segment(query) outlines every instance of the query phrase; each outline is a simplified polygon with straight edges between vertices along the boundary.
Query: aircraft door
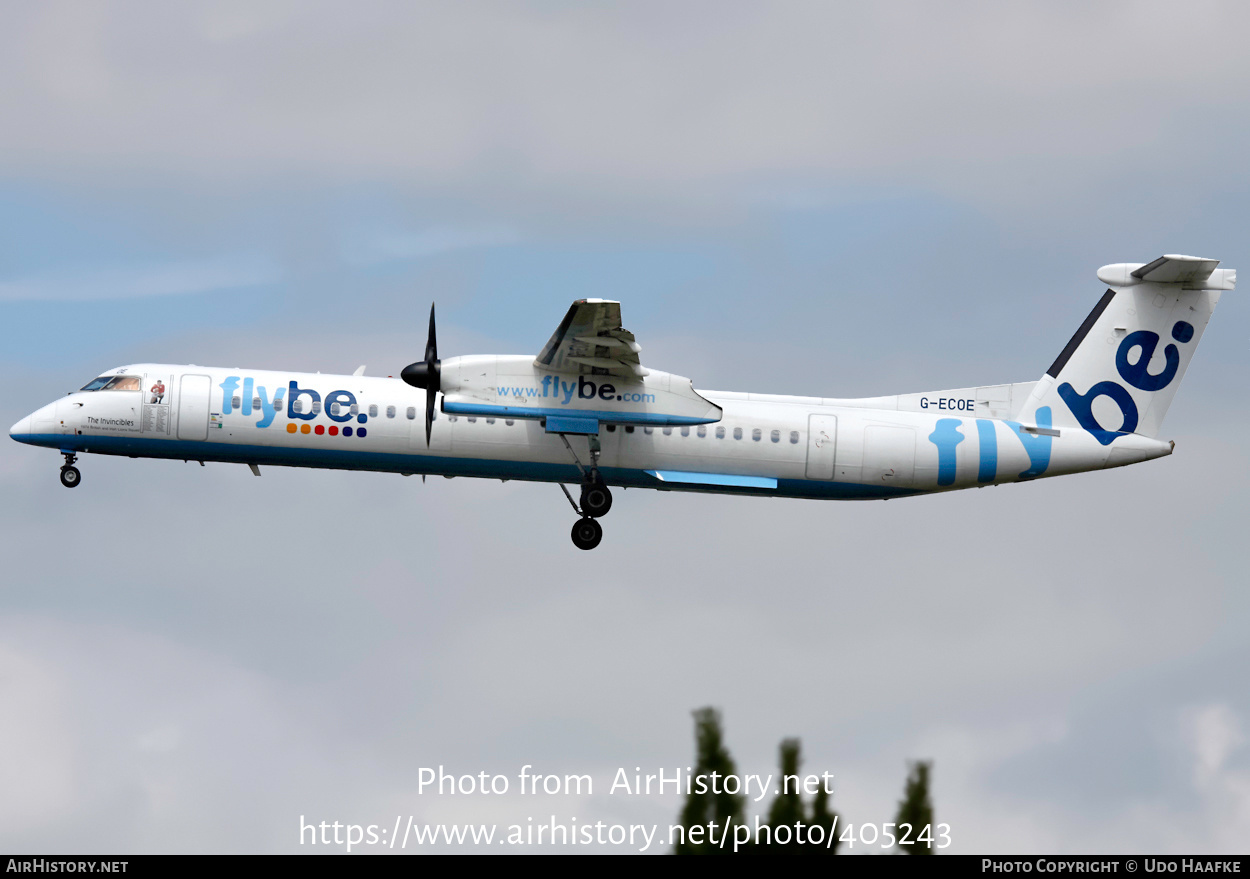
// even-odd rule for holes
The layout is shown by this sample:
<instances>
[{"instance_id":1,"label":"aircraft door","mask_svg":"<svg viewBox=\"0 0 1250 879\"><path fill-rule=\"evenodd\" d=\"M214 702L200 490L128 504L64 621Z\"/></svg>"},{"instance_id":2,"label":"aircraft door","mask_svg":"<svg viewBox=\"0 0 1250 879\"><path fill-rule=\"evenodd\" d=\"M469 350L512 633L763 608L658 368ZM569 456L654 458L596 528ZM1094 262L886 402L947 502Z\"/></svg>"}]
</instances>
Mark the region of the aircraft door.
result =
<instances>
[{"instance_id":1,"label":"aircraft door","mask_svg":"<svg viewBox=\"0 0 1250 879\"><path fill-rule=\"evenodd\" d=\"M828 480L833 478L836 448L837 430L837 417L830 415L810 415L809 422L807 452L806 477L810 479L821 479Z\"/></svg>"},{"instance_id":2,"label":"aircraft door","mask_svg":"<svg viewBox=\"0 0 1250 879\"><path fill-rule=\"evenodd\" d=\"M177 437L184 440L202 441L207 439L211 380L208 375L182 375L179 387L179 397Z\"/></svg>"}]
</instances>

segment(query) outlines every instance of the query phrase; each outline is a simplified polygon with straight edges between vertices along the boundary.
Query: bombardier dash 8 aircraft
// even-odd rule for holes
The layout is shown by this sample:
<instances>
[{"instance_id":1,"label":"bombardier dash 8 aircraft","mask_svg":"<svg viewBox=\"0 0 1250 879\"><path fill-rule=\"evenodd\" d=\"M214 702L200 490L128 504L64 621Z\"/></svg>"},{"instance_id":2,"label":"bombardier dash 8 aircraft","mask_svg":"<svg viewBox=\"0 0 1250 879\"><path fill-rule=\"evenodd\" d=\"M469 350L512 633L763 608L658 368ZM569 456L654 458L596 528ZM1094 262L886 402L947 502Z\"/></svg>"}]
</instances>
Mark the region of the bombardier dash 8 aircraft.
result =
<instances>
[{"instance_id":1,"label":"bombardier dash 8 aircraft","mask_svg":"<svg viewBox=\"0 0 1250 879\"><path fill-rule=\"evenodd\" d=\"M694 390L690 379L643 367L634 335L622 327L619 302L591 299L575 301L539 355L438 357L433 306L424 360L409 365L395 378L332 375L155 364L117 367L23 419L9 430L16 441L60 450L62 485L79 486L79 453L245 463L259 476L261 464L557 482L579 517L572 529L573 544L587 550L599 545L614 486L780 497L832 499L885 499L1121 466L1171 454L1174 443L1158 439L1162 420L1222 291L1234 289L1235 271L1219 269L1216 260L1169 254L1147 264L1114 264L1096 273L1108 289L1040 380L859 399L822 398ZM568 493L567 483L580 484L580 504Z\"/></svg>"}]
</instances>

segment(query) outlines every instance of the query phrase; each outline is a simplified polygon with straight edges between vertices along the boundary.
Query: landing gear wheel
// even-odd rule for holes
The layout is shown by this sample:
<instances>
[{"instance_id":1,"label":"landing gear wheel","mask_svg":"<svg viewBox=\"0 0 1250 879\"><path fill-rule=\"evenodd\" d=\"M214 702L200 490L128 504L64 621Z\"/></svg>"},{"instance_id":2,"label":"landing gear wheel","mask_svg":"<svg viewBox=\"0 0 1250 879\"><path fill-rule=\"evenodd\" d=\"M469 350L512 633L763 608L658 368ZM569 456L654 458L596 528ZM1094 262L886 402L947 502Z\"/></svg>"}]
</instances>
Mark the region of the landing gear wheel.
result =
<instances>
[{"instance_id":1,"label":"landing gear wheel","mask_svg":"<svg viewBox=\"0 0 1250 879\"><path fill-rule=\"evenodd\" d=\"M580 506L583 513L587 516L597 518L606 515L612 506L613 499L609 488L601 482L595 482L583 486L580 498Z\"/></svg>"},{"instance_id":2,"label":"landing gear wheel","mask_svg":"<svg viewBox=\"0 0 1250 879\"><path fill-rule=\"evenodd\" d=\"M576 547L583 550L591 550L598 546L602 538L603 532L602 527L594 518L581 518L574 524L571 534L572 540Z\"/></svg>"},{"instance_id":3,"label":"landing gear wheel","mask_svg":"<svg viewBox=\"0 0 1250 879\"><path fill-rule=\"evenodd\" d=\"M76 487L80 484L81 478L80 471L75 467L67 465L61 468L60 473L60 480L63 486L70 488Z\"/></svg>"}]
</instances>

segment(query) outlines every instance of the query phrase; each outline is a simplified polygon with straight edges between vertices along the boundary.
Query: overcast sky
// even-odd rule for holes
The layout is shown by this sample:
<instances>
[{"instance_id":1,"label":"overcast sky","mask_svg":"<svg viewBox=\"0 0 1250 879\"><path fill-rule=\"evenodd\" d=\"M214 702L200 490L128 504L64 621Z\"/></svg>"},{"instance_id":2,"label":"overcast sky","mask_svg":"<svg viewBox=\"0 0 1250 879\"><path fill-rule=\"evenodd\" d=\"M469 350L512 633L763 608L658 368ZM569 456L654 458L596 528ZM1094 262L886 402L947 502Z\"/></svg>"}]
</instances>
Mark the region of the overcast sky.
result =
<instances>
[{"instance_id":1,"label":"overcast sky","mask_svg":"<svg viewBox=\"0 0 1250 879\"><path fill-rule=\"evenodd\" d=\"M1248 269L1250 61L1240 47L1250 11L1236 3L1149 4L331 3L0 5L0 355L8 380L0 411L5 426L110 367L146 360L391 375L422 354L428 303L438 300L440 354L536 353L575 297L618 298L649 366L690 376L697 387L846 397L1038 379L1099 296L1098 266L1181 251ZM806 771L836 775L835 808L852 823L892 821L910 758L932 759L936 811L961 852L1250 852L1250 591L1247 587L1247 291L1226 294L1164 425L1174 456L1121 470L889 503L816 503L628 491L618 496L599 551L572 548L568 503L554 486L298 470L82 457L83 486L61 489L55 452L1 442L0 850L54 852L282 852L299 850L299 818L357 823L560 820L663 823L676 819L680 798L608 795L615 768L688 766L693 757L692 709L718 706L740 771L772 773L782 737L802 738ZM457 773L591 773L596 792L583 797L441 797L418 792L418 770L442 765Z\"/></svg>"}]
</instances>

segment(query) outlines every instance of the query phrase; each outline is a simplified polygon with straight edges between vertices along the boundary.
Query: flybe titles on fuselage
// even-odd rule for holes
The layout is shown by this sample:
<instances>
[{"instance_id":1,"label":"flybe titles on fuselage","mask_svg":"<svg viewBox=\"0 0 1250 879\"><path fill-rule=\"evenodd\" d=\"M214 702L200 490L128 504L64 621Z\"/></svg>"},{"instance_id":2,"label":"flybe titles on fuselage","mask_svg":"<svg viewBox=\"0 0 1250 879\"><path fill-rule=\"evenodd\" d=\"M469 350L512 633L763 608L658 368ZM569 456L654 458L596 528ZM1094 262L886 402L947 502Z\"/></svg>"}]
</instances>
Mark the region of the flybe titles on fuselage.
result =
<instances>
[{"instance_id":1,"label":"flybe titles on fuselage","mask_svg":"<svg viewBox=\"0 0 1250 879\"><path fill-rule=\"evenodd\" d=\"M287 425L288 432L295 432L298 428L294 421L313 421L323 415L336 425L331 427L331 433L337 433L337 425L356 422L362 425L368 422L367 414L357 411L357 398L348 390L334 390L324 394L310 388L301 388L296 380L292 380L284 387L276 387L271 394L266 386L258 384L250 377L229 376L217 386L221 389L221 412L224 417L236 412L244 417L259 417L255 427L264 428L272 425L278 413L285 407L285 416L293 421ZM351 427L342 429L345 435L351 435ZM357 432L363 436L366 430L361 429ZM310 432L306 424L302 432Z\"/></svg>"}]
</instances>

